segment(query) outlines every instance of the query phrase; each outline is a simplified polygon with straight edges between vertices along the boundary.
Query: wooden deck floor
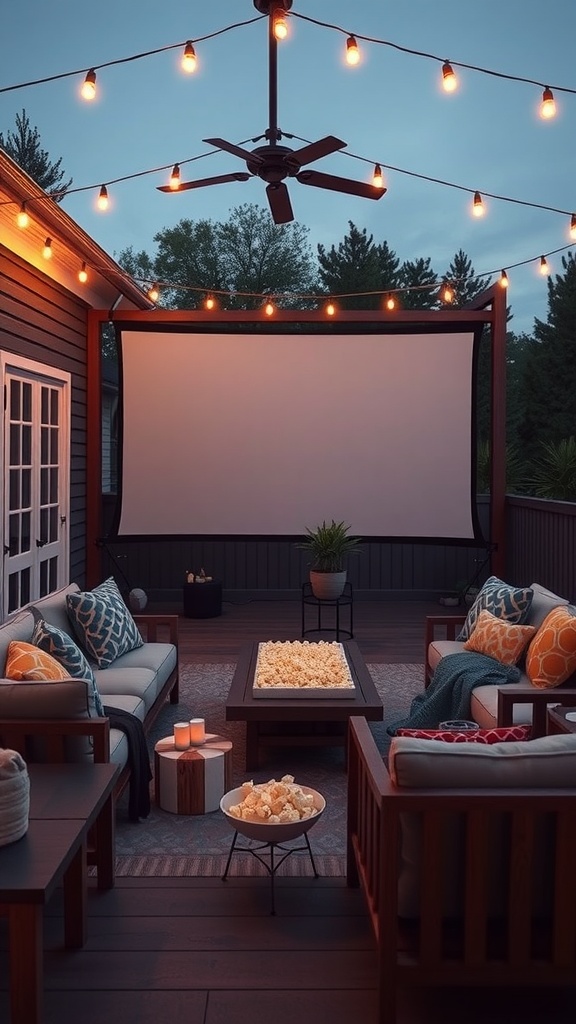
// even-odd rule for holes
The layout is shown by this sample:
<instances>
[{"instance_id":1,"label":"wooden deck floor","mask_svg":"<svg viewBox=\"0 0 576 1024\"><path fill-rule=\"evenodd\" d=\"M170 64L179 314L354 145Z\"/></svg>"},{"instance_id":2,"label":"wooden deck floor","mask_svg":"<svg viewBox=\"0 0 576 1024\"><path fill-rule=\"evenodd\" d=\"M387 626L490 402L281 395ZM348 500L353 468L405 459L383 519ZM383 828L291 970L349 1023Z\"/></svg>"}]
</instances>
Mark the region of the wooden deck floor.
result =
<instances>
[{"instance_id":1,"label":"wooden deck floor","mask_svg":"<svg viewBox=\"0 0 576 1024\"><path fill-rule=\"evenodd\" d=\"M343 878L279 877L276 883L276 916L270 915L270 890L267 878L121 878L108 894L90 889L88 940L82 951L63 951L60 893L46 911L45 1024L105 1024L284 1024L377 1024L375 948L360 891L348 889ZM410 992L401 998L397 1024L573 1024L575 993L534 990L503 992L437 989ZM182 661L233 661L241 645L258 638L297 638L300 634L300 602L255 602L226 607L222 616L212 620L181 620ZM421 662L423 657L423 618L426 611L438 611L438 607L406 602L358 603L356 637L368 661ZM0 919L0 1021L10 1024L6 987L6 923Z\"/></svg>"}]
</instances>

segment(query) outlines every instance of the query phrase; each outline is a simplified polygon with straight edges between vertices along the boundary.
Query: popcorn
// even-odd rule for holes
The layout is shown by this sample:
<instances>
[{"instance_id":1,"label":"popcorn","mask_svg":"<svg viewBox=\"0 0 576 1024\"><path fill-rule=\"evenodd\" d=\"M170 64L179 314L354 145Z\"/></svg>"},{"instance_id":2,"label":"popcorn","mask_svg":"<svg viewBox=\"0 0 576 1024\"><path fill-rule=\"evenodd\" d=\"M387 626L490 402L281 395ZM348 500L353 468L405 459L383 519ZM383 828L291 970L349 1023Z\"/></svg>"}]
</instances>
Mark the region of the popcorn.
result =
<instances>
[{"instance_id":1,"label":"popcorn","mask_svg":"<svg viewBox=\"0 0 576 1024\"><path fill-rule=\"evenodd\" d=\"M242 799L240 803L230 806L228 812L233 818L249 821L274 824L296 822L313 816L316 812L312 793L305 793L299 785L295 784L293 775L284 775L280 781L272 779L265 783L256 784L252 781L246 782L240 787Z\"/></svg>"},{"instance_id":2,"label":"popcorn","mask_svg":"<svg viewBox=\"0 0 576 1024\"><path fill-rule=\"evenodd\" d=\"M270 687L311 688L353 688L354 685L341 643L322 641L317 642L303 641L269 641L259 644L258 655L254 683L255 688Z\"/></svg>"}]
</instances>

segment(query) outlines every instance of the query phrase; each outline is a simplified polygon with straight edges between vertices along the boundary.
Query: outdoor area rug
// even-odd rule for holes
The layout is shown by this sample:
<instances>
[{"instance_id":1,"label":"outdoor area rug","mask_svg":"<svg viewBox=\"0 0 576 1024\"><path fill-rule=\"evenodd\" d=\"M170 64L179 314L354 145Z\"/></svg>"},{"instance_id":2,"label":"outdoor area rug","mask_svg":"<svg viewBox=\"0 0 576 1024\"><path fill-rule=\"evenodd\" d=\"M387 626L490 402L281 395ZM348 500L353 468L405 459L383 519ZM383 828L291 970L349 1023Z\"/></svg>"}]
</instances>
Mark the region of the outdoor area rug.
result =
<instances>
[{"instance_id":1,"label":"outdoor area rug","mask_svg":"<svg viewBox=\"0 0 576 1024\"><path fill-rule=\"evenodd\" d=\"M172 734L173 723L195 717L205 718L207 732L223 735L233 741L233 788L251 777L257 783L291 774L297 783L318 789L326 799L326 810L308 834L318 873L325 877L345 874L346 816L346 777L343 748L280 748L267 752L265 766L256 772L245 773L244 723L225 721L225 702L234 670L234 664L198 664L180 666L180 704L165 704L149 737L152 766L154 744L158 739ZM127 813L127 792L119 801L116 830L117 874L121 876L219 876L223 873L234 832L220 809L204 815L175 815L158 808L153 799L150 816L138 823L130 822ZM424 667L420 664L376 664L368 666L384 705L384 720L370 724L379 748L385 755L390 741L386 731L387 725L407 713L412 698L423 689ZM230 867L230 875L266 874L266 870L251 853L234 853ZM293 875L312 875L312 869L307 852L297 852L288 857L277 873ZM286 845L302 846L302 839ZM251 845L243 837L242 845Z\"/></svg>"}]
</instances>

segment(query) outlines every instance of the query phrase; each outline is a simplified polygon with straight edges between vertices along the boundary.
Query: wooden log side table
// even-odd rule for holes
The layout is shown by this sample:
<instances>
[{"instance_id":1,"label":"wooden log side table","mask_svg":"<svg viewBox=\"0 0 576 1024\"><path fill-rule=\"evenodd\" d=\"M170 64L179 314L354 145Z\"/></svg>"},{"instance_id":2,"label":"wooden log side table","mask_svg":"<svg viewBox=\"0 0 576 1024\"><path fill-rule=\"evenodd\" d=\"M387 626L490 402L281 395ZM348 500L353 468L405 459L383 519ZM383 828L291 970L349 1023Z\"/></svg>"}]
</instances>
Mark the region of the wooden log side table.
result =
<instances>
[{"instance_id":1,"label":"wooden log side table","mask_svg":"<svg viewBox=\"0 0 576 1024\"><path fill-rule=\"evenodd\" d=\"M572 707L565 707L560 705L553 708L548 708L547 715L547 735L572 733L576 733L576 708ZM572 715L574 719L567 718L567 715Z\"/></svg>"},{"instance_id":2,"label":"wooden log side table","mask_svg":"<svg viewBox=\"0 0 576 1024\"><path fill-rule=\"evenodd\" d=\"M198 815L218 810L222 796L230 789L232 772L232 742L219 735L207 734L205 743L182 750L175 749L173 736L164 737L155 744L154 758L155 768L154 773L155 795L156 802L163 810L180 815Z\"/></svg>"},{"instance_id":3,"label":"wooden log side table","mask_svg":"<svg viewBox=\"0 0 576 1024\"><path fill-rule=\"evenodd\" d=\"M183 609L185 617L194 618L208 618L220 616L222 612L222 581L215 579L205 582L183 583Z\"/></svg>"}]
</instances>

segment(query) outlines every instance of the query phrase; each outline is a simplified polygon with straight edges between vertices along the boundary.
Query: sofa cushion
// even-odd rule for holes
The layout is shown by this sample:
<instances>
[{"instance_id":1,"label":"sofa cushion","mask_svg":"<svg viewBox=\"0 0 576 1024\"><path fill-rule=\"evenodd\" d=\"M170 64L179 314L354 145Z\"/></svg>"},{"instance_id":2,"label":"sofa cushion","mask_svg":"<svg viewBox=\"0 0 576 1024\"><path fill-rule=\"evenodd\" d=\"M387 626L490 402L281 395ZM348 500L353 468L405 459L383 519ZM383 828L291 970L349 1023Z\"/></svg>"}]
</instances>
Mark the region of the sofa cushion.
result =
<instances>
[{"instance_id":1,"label":"sofa cushion","mask_svg":"<svg viewBox=\"0 0 576 1024\"><path fill-rule=\"evenodd\" d=\"M69 678L61 681L25 681L17 682L0 679L0 719L58 719L95 717L91 710L90 699L90 684L83 680Z\"/></svg>"},{"instance_id":2,"label":"sofa cushion","mask_svg":"<svg viewBox=\"0 0 576 1024\"><path fill-rule=\"evenodd\" d=\"M40 617L49 623L55 626L64 632L70 633L71 627L67 612L66 603L67 594L80 592L77 584L73 583L65 586L35 601L26 607L32 612L36 611L35 619Z\"/></svg>"},{"instance_id":3,"label":"sofa cushion","mask_svg":"<svg viewBox=\"0 0 576 1024\"><path fill-rule=\"evenodd\" d=\"M67 594L66 601L69 617L75 633L83 647L100 668L105 668L112 664L120 655L144 644L143 639L126 605L114 580L111 577L91 591Z\"/></svg>"},{"instance_id":4,"label":"sofa cushion","mask_svg":"<svg viewBox=\"0 0 576 1024\"><path fill-rule=\"evenodd\" d=\"M473 651L490 656L503 664L515 665L520 659L523 652L536 632L536 627L531 625L519 625L497 617L484 608L479 614L471 634L464 644L464 650Z\"/></svg>"},{"instance_id":5,"label":"sofa cushion","mask_svg":"<svg viewBox=\"0 0 576 1024\"><path fill-rule=\"evenodd\" d=\"M576 669L576 624L575 609L569 605L557 607L548 613L529 646L526 659L526 672L531 682L535 687L549 689L559 686L569 678Z\"/></svg>"},{"instance_id":6,"label":"sofa cushion","mask_svg":"<svg viewBox=\"0 0 576 1024\"><path fill-rule=\"evenodd\" d=\"M9 645L6 662L4 669L4 675L7 679L18 680L32 680L61 681L71 676L56 659L33 644L18 640L12 640Z\"/></svg>"},{"instance_id":7,"label":"sofa cushion","mask_svg":"<svg viewBox=\"0 0 576 1024\"><path fill-rule=\"evenodd\" d=\"M439 638L432 641L429 645L427 654L429 667L433 672L442 658L448 655L460 653L464 650L464 641L448 640Z\"/></svg>"},{"instance_id":8,"label":"sofa cushion","mask_svg":"<svg viewBox=\"0 0 576 1024\"><path fill-rule=\"evenodd\" d=\"M453 743L471 742L491 745L499 742L524 741L530 739L531 731L531 725L520 725L495 728L481 728L460 732L456 730L432 730L401 728L396 731L396 736L406 736L419 739L425 739Z\"/></svg>"},{"instance_id":9,"label":"sofa cushion","mask_svg":"<svg viewBox=\"0 0 576 1024\"><path fill-rule=\"evenodd\" d=\"M484 584L469 611L464 624L456 639L464 641L469 638L475 626L481 611L487 610L497 617L516 624L522 624L526 622L529 613L533 595L532 589L528 587L520 588L513 587L495 576L491 576Z\"/></svg>"},{"instance_id":10,"label":"sofa cushion","mask_svg":"<svg viewBox=\"0 0 576 1024\"><path fill-rule=\"evenodd\" d=\"M9 644L13 640L22 640L30 643L34 625L34 618L28 610L18 612L3 623L0 629L0 666L4 667L7 657Z\"/></svg>"},{"instance_id":11,"label":"sofa cushion","mask_svg":"<svg viewBox=\"0 0 576 1024\"><path fill-rule=\"evenodd\" d=\"M431 743L430 741L403 737L394 737L391 742L388 766L391 777L396 786L423 788L513 788L519 787L560 788L576 786L576 733L543 737L528 741L506 742L487 745L470 743L466 744Z\"/></svg>"},{"instance_id":12,"label":"sofa cushion","mask_svg":"<svg viewBox=\"0 0 576 1024\"><path fill-rule=\"evenodd\" d=\"M92 686L92 699L96 716L100 717L104 714L101 701L93 671L83 653L78 646L67 633L39 618L35 624L32 636L32 640L41 650L45 651L58 661L70 676L87 680ZM34 608L34 615L40 614Z\"/></svg>"},{"instance_id":13,"label":"sofa cushion","mask_svg":"<svg viewBox=\"0 0 576 1024\"><path fill-rule=\"evenodd\" d=\"M569 604L568 600L559 596L543 587L537 583L532 583L531 588L533 592L533 597L527 621L528 623L539 627L552 609L559 606L565 606Z\"/></svg>"},{"instance_id":14,"label":"sofa cushion","mask_svg":"<svg viewBox=\"0 0 576 1024\"><path fill-rule=\"evenodd\" d=\"M119 667L115 664L109 668L95 671L97 685L104 706L112 705L121 706L116 703L119 696L124 696L142 701L146 714L154 704L159 691L157 674L150 669Z\"/></svg>"}]
</instances>

